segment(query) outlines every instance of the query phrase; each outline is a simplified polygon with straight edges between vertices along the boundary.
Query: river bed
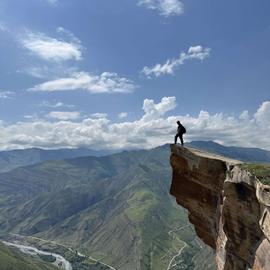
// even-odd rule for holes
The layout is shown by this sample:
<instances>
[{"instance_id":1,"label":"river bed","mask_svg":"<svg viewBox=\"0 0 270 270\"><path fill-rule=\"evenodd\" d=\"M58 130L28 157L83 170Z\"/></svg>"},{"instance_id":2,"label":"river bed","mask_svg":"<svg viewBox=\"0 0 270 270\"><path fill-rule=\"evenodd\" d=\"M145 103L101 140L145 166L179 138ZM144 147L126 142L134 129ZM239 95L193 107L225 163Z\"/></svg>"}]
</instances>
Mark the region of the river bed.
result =
<instances>
[{"instance_id":1,"label":"river bed","mask_svg":"<svg viewBox=\"0 0 270 270\"><path fill-rule=\"evenodd\" d=\"M3 241L3 242L5 245L18 248L21 252L26 254L33 255L45 255L52 256L55 258L55 262L53 264L62 268L66 270L72 270L72 266L70 262L65 259L64 257L58 254L49 252L43 251L31 246L29 246Z\"/></svg>"}]
</instances>

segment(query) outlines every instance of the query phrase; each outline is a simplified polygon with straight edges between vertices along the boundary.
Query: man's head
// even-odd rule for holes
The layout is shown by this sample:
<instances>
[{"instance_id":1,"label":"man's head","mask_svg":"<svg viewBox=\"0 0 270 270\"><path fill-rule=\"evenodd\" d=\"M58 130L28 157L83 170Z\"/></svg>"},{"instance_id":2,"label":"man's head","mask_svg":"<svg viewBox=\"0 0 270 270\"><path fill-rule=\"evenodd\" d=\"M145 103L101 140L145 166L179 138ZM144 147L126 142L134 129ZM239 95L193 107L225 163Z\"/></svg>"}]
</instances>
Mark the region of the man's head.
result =
<instances>
[{"instance_id":1,"label":"man's head","mask_svg":"<svg viewBox=\"0 0 270 270\"><path fill-rule=\"evenodd\" d=\"M180 121L177 121L177 124L180 125Z\"/></svg>"}]
</instances>

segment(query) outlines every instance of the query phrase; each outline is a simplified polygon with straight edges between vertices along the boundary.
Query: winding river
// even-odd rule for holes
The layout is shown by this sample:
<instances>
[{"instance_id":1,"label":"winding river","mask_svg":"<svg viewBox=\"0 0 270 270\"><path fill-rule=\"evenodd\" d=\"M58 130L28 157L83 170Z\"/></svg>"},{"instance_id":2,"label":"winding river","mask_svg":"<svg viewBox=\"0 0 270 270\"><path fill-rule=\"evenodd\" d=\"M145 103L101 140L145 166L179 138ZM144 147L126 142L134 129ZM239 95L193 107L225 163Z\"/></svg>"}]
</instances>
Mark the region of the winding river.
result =
<instances>
[{"instance_id":1,"label":"winding river","mask_svg":"<svg viewBox=\"0 0 270 270\"><path fill-rule=\"evenodd\" d=\"M55 259L54 265L61 267L66 270L72 270L72 267L70 262L68 261L62 256L58 254L49 252L43 251L31 246L27 246L4 241L3 242L5 245L18 248L20 251L26 254L33 255L46 255L53 256Z\"/></svg>"}]
</instances>

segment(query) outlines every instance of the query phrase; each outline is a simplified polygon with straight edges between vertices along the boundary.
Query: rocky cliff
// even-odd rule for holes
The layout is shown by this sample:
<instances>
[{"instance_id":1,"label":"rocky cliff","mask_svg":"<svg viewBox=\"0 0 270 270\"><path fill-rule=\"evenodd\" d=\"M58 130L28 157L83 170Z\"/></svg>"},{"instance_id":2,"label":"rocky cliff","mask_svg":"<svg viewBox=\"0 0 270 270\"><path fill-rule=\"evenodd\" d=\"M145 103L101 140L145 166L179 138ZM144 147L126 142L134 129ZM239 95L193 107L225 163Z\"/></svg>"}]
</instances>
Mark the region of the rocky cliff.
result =
<instances>
[{"instance_id":1,"label":"rocky cliff","mask_svg":"<svg viewBox=\"0 0 270 270\"><path fill-rule=\"evenodd\" d=\"M270 269L270 187L261 183L248 171L241 169L241 162L190 148L183 148L176 145L171 145L171 149L172 183L170 192L176 199L177 203L181 205L187 209L189 213L189 220L194 226L198 236L207 244L216 250L216 261L218 270L239 270L252 269L257 270L261 269L266 270Z\"/></svg>"}]
</instances>

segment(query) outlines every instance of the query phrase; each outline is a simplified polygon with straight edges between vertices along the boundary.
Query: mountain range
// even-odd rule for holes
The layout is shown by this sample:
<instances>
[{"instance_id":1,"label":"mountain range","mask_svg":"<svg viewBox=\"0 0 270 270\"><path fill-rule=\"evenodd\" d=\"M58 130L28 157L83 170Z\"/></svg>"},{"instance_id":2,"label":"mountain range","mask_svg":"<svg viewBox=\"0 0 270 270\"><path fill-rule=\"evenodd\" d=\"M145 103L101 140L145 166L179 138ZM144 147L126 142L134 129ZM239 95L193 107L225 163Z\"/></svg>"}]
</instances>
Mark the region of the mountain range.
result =
<instances>
[{"instance_id":1,"label":"mountain range","mask_svg":"<svg viewBox=\"0 0 270 270\"><path fill-rule=\"evenodd\" d=\"M48 150L37 148L31 148L27 149L21 149L6 151L0 151L0 173L5 172L18 167L30 165L38 163L49 160L59 160L79 157L84 156L101 156L108 155L114 153L114 151L106 150L95 150L83 148L69 149L68 148L52 150Z\"/></svg>"},{"instance_id":2,"label":"mountain range","mask_svg":"<svg viewBox=\"0 0 270 270\"><path fill-rule=\"evenodd\" d=\"M223 156L232 158L247 162L256 162L265 163L270 162L270 151L258 148L234 147L236 146L224 146L219 144L212 141L193 141L195 142L188 143L187 146L189 146L200 149L219 154Z\"/></svg>"},{"instance_id":3,"label":"mountain range","mask_svg":"<svg viewBox=\"0 0 270 270\"><path fill-rule=\"evenodd\" d=\"M213 251L198 240L193 228L190 224L185 210L176 206L174 200L169 194L171 179L171 169L169 163L170 154L169 145L165 145L149 150L126 151L105 156L83 156L70 159L66 156L62 159L56 149L46 160L25 158L23 166L19 166L18 158L14 158L14 165L11 158L6 164L9 170L0 174L0 232L2 236L12 233L31 236L57 242L77 249L82 252L107 263L119 270L153 269L157 270L168 269L171 259L182 249L181 256L175 258L174 263L169 270L184 269L215 269ZM270 152L266 150L231 147L225 147L212 142L191 142L189 146L204 149L233 158L251 162L252 161L270 162ZM21 149L20 156L26 151L26 156L31 158L31 152Z\"/></svg>"}]
</instances>

